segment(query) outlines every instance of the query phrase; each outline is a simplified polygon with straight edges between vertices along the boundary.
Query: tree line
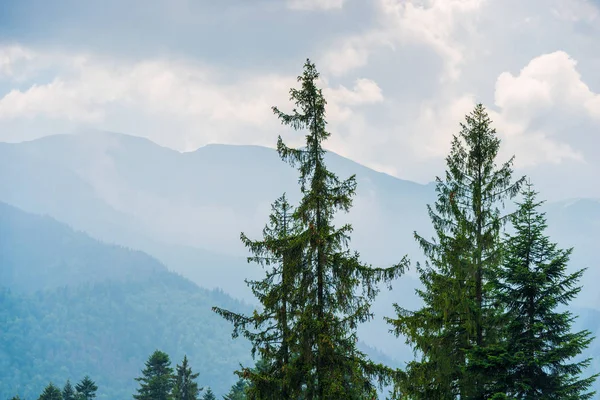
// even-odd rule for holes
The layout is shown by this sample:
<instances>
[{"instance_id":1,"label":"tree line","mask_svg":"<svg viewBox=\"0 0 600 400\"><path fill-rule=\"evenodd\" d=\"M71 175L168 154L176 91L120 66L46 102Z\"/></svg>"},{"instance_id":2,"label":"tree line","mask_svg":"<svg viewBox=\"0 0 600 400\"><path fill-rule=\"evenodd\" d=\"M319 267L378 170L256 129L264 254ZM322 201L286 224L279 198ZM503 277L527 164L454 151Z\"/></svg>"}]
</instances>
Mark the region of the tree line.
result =
<instances>
[{"instance_id":1,"label":"tree line","mask_svg":"<svg viewBox=\"0 0 600 400\"><path fill-rule=\"evenodd\" d=\"M139 384L138 392L132 396L136 400L216 400L217 398L210 387L204 388L199 386L196 380L200 374L193 372L186 355L183 359L181 365L176 365L175 370L171 366L171 361L169 355L157 349L147 360L141 376L135 379ZM49 383L40 395L38 400L94 400L97 396L98 386L89 376L85 376L82 381L73 386L68 379L62 390L53 383ZM223 396L223 400L244 400L247 383L240 379L231 388L230 392ZM18 395L11 398L11 400L22 400Z\"/></svg>"},{"instance_id":2,"label":"tree line","mask_svg":"<svg viewBox=\"0 0 600 400\"><path fill-rule=\"evenodd\" d=\"M595 393L589 390L598 375L581 377L590 360L579 357L593 340L589 331L570 332L575 316L563 309L581 291L578 283L585 269L570 273L566 270L572 249L561 249L545 234L546 220L532 182L524 176L513 179L514 156L501 164L497 160L501 142L483 105L478 103L453 137L443 177L436 177L437 200L427 208L435 233L432 239L413 233L426 258L425 264L415 263L423 287L416 291L423 304L419 310L408 310L395 303L396 315L386 318L396 336L403 337L415 352L415 358L402 370L374 363L357 349L357 325L373 318L370 307L382 283L390 285L411 266L405 255L396 265L383 268L365 264L349 247L351 225L334 226L333 219L337 212L349 212L356 189L355 175L341 181L325 164L323 143L329 138L325 111L326 101L318 84L319 73L308 59L298 80L300 87L290 89L290 100L295 104L290 114L273 107L273 112L283 125L306 132L304 148L289 148L279 136L276 148L282 160L299 169L300 203L292 206L284 194L272 204L272 213L260 240L252 240L242 233L241 239L253 255L247 261L262 264L267 272L262 280L247 282L262 306L251 315L242 315L215 306L212 310L233 323L233 337L244 336L253 344L252 355L259 358L262 368L241 367L235 374L250 383L245 392L248 399L297 399L310 400L343 399L376 399L378 386L392 385L392 399L452 400L515 399L591 399ZM503 212L506 201L515 201L517 211Z\"/></svg>"}]
</instances>

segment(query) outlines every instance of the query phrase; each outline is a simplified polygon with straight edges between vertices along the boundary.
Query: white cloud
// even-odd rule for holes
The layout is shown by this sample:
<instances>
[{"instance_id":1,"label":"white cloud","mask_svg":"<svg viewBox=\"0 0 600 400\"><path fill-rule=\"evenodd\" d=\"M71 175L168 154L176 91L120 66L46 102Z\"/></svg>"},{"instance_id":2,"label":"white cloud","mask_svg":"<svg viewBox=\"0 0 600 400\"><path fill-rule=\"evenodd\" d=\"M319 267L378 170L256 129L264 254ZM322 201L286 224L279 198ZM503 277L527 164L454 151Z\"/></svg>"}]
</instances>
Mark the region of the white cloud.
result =
<instances>
[{"instance_id":1,"label":"white cloud","mask_svg":"<svg viewBox=\"0 0 600 400\"><path fill-rule=\"evenodd\" d=\"M576 69L577 63L565 51L557 51L552 53L539 56L531 60L520 72L518 76L514 76L509 72L502 73L497 79L495 94L495 102L497 106L501 107L508 116L522 119L552 107L559 107L563 109L573 109L582 111L592 116L600 118L600 95L592 92L588 86L582 81L580 73Z\"/></svg>"},{"instance_id":2,"label":"white cloud","mask_svg":"<svg viewBox=\"0 0 600 400\"><path fill-rule=\"evenodd\" d=\"M497 79L495 91L495 103L499 108L499 112L495 114L501 132L506 136L507 149L521 155L517 159L517 166L528 167L545 163L557 164L570 160L581 162L585 161L582 151L569 144L569 131L564 129L565 121L572 119L580 120L586 118L600 120L600 95L595 93L585 84L576 68L577 62L562 50L534 57L516 76L504 71ZM545 121L543 128L535 127L535 121L541 118Z\"/></svg>"},{"instance_id":3,"label":"white cloud","mask_svg":"<svg viewBox=\"0 0 600 400\"><path fill-rule=\"evenodd\" d=\"M9 46L0 46L0 79L4 77L8 77L15 79L20 67L23 62L29 61L33 58L33 54L29 50L17 45L11 45Z\"/></svg>"},{"instance_id":4,"label":"white cloud","mask_svg":"<svg viewBox=\"0 0 600 400\"><path fill-rule=\"evenodd\" d=\"M0 121L41 118L77 122L108 130L127 131L114 114L115 110L126 111L142 121L147 119L149 123L138 122L138 128L162 120L167 124L183 128L175 138L171 132L154 133L152 139L162 144L182 150L191 150L208 143L244 143L272 145L277 134L282 130L279 121L272 115L271 106L277 105L284 110L291 110L288 97L289 88L298 86L294 77L268 73L255 75L240 74L235 80L223 81L223 73L204 65L179 60L148 60L128 63L90 55L63 54L55 57L55 62L61 66L60 72L48 83L36 83L25 89L13 89L0 98ZM322 79L328 102L328 113L332 122L348 120L356 107L383 101L382 91L374 81L367 79L357 79L352 89L342 86L332 88ZM51 57L46 54L27 49L33 63L43 57L46 61ZM302 138L292 133L293 137Z\"/></svg>"},{"instance_id":5,"label":"white cloud","mask_svg":"<svg viewBox=\"0 0 600 400\"><path fill-rule=\"evenodd\" d=\"M376 48L385 46L393 48L410 44L423 44L429 46L437 52L444 62L444 72L440 78L444 81L454 81L460 77L460 68L464 61L465 47L457 37L458 32L468 32L474 35L474 26L478 13L486 0L378 0L377 5L379 12L378 26L362 34L345 38L322 56L326 66L331 73L341 75L359 67L366 65L370 53Z\"/></svg>"},{"instance_id":6,"label":"white cloud","mask_svg":"<svg viewBox=\"0 0 600 400\"><path fill-rule=\"evenodd\" d=\"M413 152L418 158L425 159L437 159L445 157L450 148L452 136L458 133L460 129L460 123L464 121L465 115L472 111L475 105L474 95L467 94L451 100L446 99L428 102L422 104L420 112L412 131L414 132L409 139L410 146Z\"/></svg>"},{"instance_id":7,"label":"white cloud","mask_svg":"<svg viewBox=\"0 0 600 400\"><path fill-rule=\"evenodd\" d=\"M474 33L473 19L484 3L484 0L436 0L416 1L394 0L381 0L381 9L386 17L385 21L391 36L401 42L421 42L430 46L443 58L445 66L443 79L456 80L460 75L460 67L464 60L465 48L455 36L457 31L462 29Z\"/></svg>"},{"instance_id":8,"label":"white cloud","mask_svg":"<svg viewBox=\"0 0 600 400\"><path fill-rule=\"evenodd\" d=\"M288 0L287 4L290 9L297 10L326 10L339 9L343 8L344 4L346 0Z\"/></svg>"},{"instance_id":9,"label":"white cloud","mask_svg":"<svg viewBox=\"0 0 600 400\"><path fill-rule=\"evenodd\" d=\"M368 104L378 103L384 101L384 99L381 88L373 80L361 78L363 79L357 79L352 90L341 85L337 88L330 88L326 87L323 91L328 104L327 112L329 121L338 122L346 120L352 115L353 111L352 107Z\"/></svg>"}]
</instances>

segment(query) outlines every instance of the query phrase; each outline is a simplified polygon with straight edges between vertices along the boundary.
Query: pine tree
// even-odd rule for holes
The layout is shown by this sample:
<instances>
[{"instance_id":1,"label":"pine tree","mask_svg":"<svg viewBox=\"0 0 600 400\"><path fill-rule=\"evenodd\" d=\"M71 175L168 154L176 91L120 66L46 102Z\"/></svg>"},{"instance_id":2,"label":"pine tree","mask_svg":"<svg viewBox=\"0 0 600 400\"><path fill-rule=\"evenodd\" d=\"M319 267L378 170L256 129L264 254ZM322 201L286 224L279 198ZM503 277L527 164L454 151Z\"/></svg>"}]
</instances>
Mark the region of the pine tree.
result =
<instances>
[{"instance_id":1,"label":"pine tree","mask_svg":"<svg viewBox=\"0 0 600 400\"><path fill-rule=\"evenodd\" d=\"M508 360L503 387L498 388L498 392L508 394L510 398L532 400L553 399L570 400L591 399L595 393L588 391L598 375L583 379L578 376L590 363L591 359L575 362L570 359L579 355L593 341L588 330L575 333L570 332L574 316L568 311L558 311L557 307L568 304L579 292L581 288L576 286L585 269L568 274L566 270L573 249L562 250L545 235L546 223L545 214L538 210L543 203L535 201L537 194L529 182L524 195L524 200L512 218L515 233L507 238L504 266L501 270L501 299L506 308L507 336L505 344Z\"/></svg>"},{"instance_id":2,"label":"pine tree","mask_svg":"<svg viewBox=\"0 0 600 400\"><path fill-rule=\"evenodd\" d=\"M52 383L50 383L44 390L42 394L40 395L39 400L62 400L62 395L60 389Z\"/></svg>"},{"instance_id":3,"label":"pine tree","mask_svg":"<svg viewBox=\"0 0 600 400\"><path fill-rule=\"evenodd\" d=\"M301 253L296 245L298 226L292 215L293 210L284 195L274 202L269 224L263 229L263 239L259 241L251 241L245 234L241 233L241 239L255 256L247 258L249 262L255 262L271 269L262 281L246 281L263 306L261 312L255 311L252 316L241 315L213 306L213 310L234 324L233 338L241 333L252 342L252 356L255 357L257 350L261 357L257 364L258 368L251 369L246 367L236 373L248 381L250 385L249 394L255 399L275 399L297 397L299 392L297 382L301 380L292 364L294 358L289 347L293 345L293 334L290 328L294 313L294 303L293 299L301 258Z\"/></svg>"},{"instance_id":4,"label":"pine tree","mask_svg":"<svg viewBox=\"0 0 600 400\"><path fill-rule=\"evenodd\" d=\"M198 387L196 380L200 373L192 373L191 367L188 364L187 356L184 355L184 358L181 366L176 364L176 372L175 381L173 389L173 400L197 400L202 389Z\"/></svg>"},{"instance_id":5,"label":"pine tree","mask_svg":"<svg viewBox=\"0 0 600 400\"><path fill-rule=\"evenodd\" d=\"M273 111L283 124L290 126L295 130L306 129L306 148L294 149L287 147L279 136L277 148L282 159L299 168L302 199L294 214L302 229L295 243L302 251L302 267L298 276L294 299L295 316L293 330L296 338L292 352L296 357L295 367L302 375L305 388L303 397L309 399L356 399L375 394L372 380L377 377L380 383L386 382L391 375L391 371L368 360L365 354L356 349L356 325L371 319L370 304L378 292L376 284L382 281L391 281L402 274L406 260L390 268L372 268L361 263L358 254L350 252L348 245L352 228L349 224L336 229L333 224L333 218L338 211L347 212L351 207L356 188L355 176L343 181L326 168L322 144L331 134L326 130L325 109L326 103L321 90L316 85L319 75L314 64L306 60L303 75L297 78L302 88L290 90L291 99L296 105L291 114L286 114L273 106Z\"/></svg>"},{"instance_id":6,"label":"pine tree","mask_svg":"<svg viewBox=\"0 0 600 400\"><path fill-rule=\"evenodd\" d=\"M20 396L18 395L16 395L14 396L9 400L21 400Z\"/></svg>"},{"instance_id":7,"label":"pine tree","mask_svg":"<svg viewBox=\"0 0 600 400\"><path fill-rule=\"evenodd\" d=\"M137 394L132 397L138 400L173 400L171 392L174 385L173 368L172 370L169 356L162 351L156 350L145 363L145 368L142 372L142 376L134 379L141 383Z\"/></svg>"},{"instance_id":8,"label":"pine tree","mask_svg":"<svg viewBox=\"0 0 600 400\"><path fill-rule=\"evenodd\" d=\"M94 381L91 380L89 376L86 375L80 383L76 384L76 390L80 398L84 400L90 400L96 398L96 392L98 389Z\"/></svg>"},{"instance_id":9,"label":"pine tree","mask_svg":"<svg viewBox=\"0 0 600 400\"><path fill-rule=\"evenodd\" d=\"M202 398L202 400L216 400L216 397L212 391L210 387L208 387Z\"/></svg>"},{"instance_id":10,"label":"pine tree","mask_svg":"<svg viewBox=\"0 0 600 400\"><path fill-rule=\"evenodd\" d=\"M424 266L416 264L424 288L416 291L426 305L414 313L396 306L397 318L387 320L394 325L396 335L403 335L420 355L419 359L408 364L404 378L397 388L406 398L421 399L485 399L488 395L496 366L493 361L500 351L497 344L501 337L499 311L494 289L502 254L501 250L500 229L508 216L501 216L499 208L505 199L515 197L524 179L511 183L513 158L498 168L495 162L500 145L500 141L483 106L479 104L466 118L466 124L461 124L462 131L453 138L450 154L446 159L447 165L445 180L436 178L437 200L434 207L428 206L429 215L436 232L437 239L428 240L415 233L415 237L429 261Z\"/></svg>"},{"instance_id":11,"label":"pine tree","mask_svg":"<svg viewBox=\"0 0 600 400\"><path fill-rule=\"evenodd\" d=\"M67 380L62 392L62 396L63 400L76 400L76 394L75 390L72 385L71 386L70 380Z\"/></svg>"},{"instance_id":12,"label":"pine tree","mask_svg":"<svg viewBox=\"0 0 600 400\"><path fill-rule=\"evenodd\" d=\"M246 391L247 384L243 379L239 379L231 388L229 393L222 398L225 400L247 400Z\"/></svg>"}]
</instances>

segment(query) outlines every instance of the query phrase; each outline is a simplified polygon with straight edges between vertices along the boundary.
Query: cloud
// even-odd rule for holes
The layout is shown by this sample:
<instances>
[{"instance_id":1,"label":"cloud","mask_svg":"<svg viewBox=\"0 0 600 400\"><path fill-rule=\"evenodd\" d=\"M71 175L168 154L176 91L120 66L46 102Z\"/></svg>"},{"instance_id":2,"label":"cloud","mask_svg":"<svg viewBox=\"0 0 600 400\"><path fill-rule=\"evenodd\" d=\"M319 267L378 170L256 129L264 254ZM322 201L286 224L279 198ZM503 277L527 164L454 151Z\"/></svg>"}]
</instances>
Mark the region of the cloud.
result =
<instances>
[{"instance_id":1,"label":"cloud","mask_svg":"<svg viewBox=\"0 0 600 400\"><path fill-rule=\"evenodd\" d=\"M564 51L558 51L542 55L531 60L520 72L517 77L508 72L502 73L497 79L495 93L495 104L503 109L506 116L518 119L524 119L554 107L561 107L561 109L579 110L593 117L600 118L600 95L592 92L588 86L582 81L580 73L576 70L577 62Z\"/></svg>"},{"instance_id":2,"label":"cloud","mask_svg":"<svg viewBox=\"0 0 600 400\"><path fill-rule=\"evenodd\" d=\"M31 61L34 56L29 50L17 45L6 45L0 48L0 80L5 78L17 79L19 75L19 71L21 68L23 63Z\"/></svg>"},{"instance_id":3,"label":"cloud","mask_svg":"<svg viewBox=\"0 0 600 400\"><path fill-rule=\"evenodd\" d=\"M472 111L475 105L474 95L466 94L452 100L442 99L422 104L420 112L413 130L414 134L410 136L409 142L413 152L421 159L440 159L445 157L449 153L452 137L460 131L460 123L464 121L465 115Z\"/></svg>"},{"instance_id":4,"label":"cloud","mask_svg":"<svg viewBox=\"0 0 600 400\"><path fill-rule=\"evenodd\" d=\"M339 9L343 8L344 4L347 0L288 0L287 3L288 7L293 10L326 10Z\"/></svg>"},{"instance_id":5,"label":"cloud","mask_svg":"<svg viewBox=\"0 0 600 400\"><path fill-rule=\"evenodd\" d=\"M486 0L376 0L379 17L377 26L367 32L342 39L322 56L328 71L337 75L342 75L367 64L369 54L379 47L387 47L394 49L411 44L422 44L434 49L444 62L444 69L440 79L454 81L460 77L460 68L464 61L465 47L457 37L458 34L466 32L473 34L477 15Z\"/></svg>"},{"instance_id":6,"label":"cloud","mask_svg":"<svg viewBox=\"0 0 600 400\"><path fill-rule=\"evenodd\" d=\"M328 119L334 122L338 122L346 120L351 117L353 111L353 107L368 104L382 103L384 99L381 88L373 80L362 78L356 80L353 89L349 89L341 85L337 88L331 88L327 87L323 91L328 103Z\"/></svg>"},{"instance_id":7,"label":"cloud","mask_svg":"<svg viewBox=\"0 0 600 400\"><path fill-rule=\"evenodd\" d=\"M61 10L20 7L21 18L35 14L41 23L40 33L14 40L15 45L0 46L0 140L17 141L85 126L143 136L171 149L190 150L208 143L254 144L272 146L278 133L291 145L302 144L303 134L282 126L269 109L274 104L290 112L289 87L298 87L295 79L306 56L316 61L328 103L327 116L332 136L326 147L363 164L394 173L398 177L425 182L442 173L451 138L475 102L484 102L502 139L503 158L516 153L518 167L537 168L548 176L543 191L553 191L555 179L567 180L582 193L600 195L599 188L570 179L570 174L600 170L593 151L600 145L598 109L600 105L599 53L592 51L600 31L597 3L583 0L383 0L311 3L334 12L303 13L289 8L292 3L261 0L255 8L240 0L231 5L180 2L174 9L167 1L159 0L143 13L110 0L115 27L108 33L89 9ZM141 22L133 29L128 22L133 17ZM552 178L544 169L555 168Z\"/></svg>"},{"instance_id":8,"label":"cloud","mask_svg":"<svg viewBox=\"0 0 600 400\"><path fill-rule=\"evenodd\" d=\"M570 160L581 162L585 161L582 148L574 148L569 142L574 142L568 124L570 120L590 119L596 122L600 121L600 95L592 91L583 81L581 75L577 70L577 62L564 51L556 51L533 58L516 76L508 72L503 72L496 81L495 94L495 103L499 110L496 114L497 122L506 138L508 148L521 154L517 161L519 166L526 167L546 163L558 164Z\"/></svg>"},{"instance_id":9,"label":"cloud","mask_svg":"<svg viewBox=\"0 0 600 400\"><path fill-rule=\"evenodd\" d=\"M233 80L225 79L225 72L188 60L160 59L131 62L115 60L109 58L75 53L56 56L54 62L62 68L48 83L35 83L23 89L13 89L0 98L0 121L43 118L51 120L66 120L104 129L122 131L124 126L119 124L118 117L124 110L138 118L138 127L151 125L158 120L183 128L175 138L169 131L140 132L165 145L183 150L191 150L208 143L245 143L271 145L282 127L271 111L271 106L278 105L284 110L289 109L288 88L298 86L295 77L269 73L257 74L240 74ZM376 83L369 79L357 79L352 89L341 85L329 87L326 80L322 81L328 100L328 112L333 122L347 120L357 107L383 101L382 91ZM6 57L5 65L10 65L23 54L31 54L30 61L51 59L49 55L28 48L20 52L12 52L12 58Z\"/></svg>"}]
</instances>

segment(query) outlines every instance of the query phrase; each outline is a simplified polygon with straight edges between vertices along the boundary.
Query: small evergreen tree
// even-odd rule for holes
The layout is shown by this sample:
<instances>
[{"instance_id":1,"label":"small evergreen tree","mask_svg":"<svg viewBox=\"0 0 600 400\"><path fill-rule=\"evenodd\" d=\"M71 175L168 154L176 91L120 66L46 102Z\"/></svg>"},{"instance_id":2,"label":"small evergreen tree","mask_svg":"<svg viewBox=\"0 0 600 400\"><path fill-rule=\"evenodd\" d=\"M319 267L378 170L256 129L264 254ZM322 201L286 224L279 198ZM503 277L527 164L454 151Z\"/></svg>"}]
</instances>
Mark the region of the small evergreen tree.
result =
<instances>
[{"instance_id":1,"label":"small evergreen tree","mask_svg":"<svg viewBox=\"0 0 600 400\"><path fill-rule=\"evenodd\" d=\"M63 400L76 400L76 394L75 390L72 385L71 386L70 380L67 380L62 392L62 396Z\"/></svg>"},{"instance_id":2,"label":"small evergreen tree","mask_svg":"<svg viewBox=\"0 0 600 400\"><path fill-rule=\"evenodd\" d=\"M197 400L200 392L202 389L198 387L196 380L200 373L192 373L191 367L188 364L187 356L184 356L181 366L177 364L176 369L175 383L173 389L173 400Z\"/></svg>"},{"instance_id":3,"label":"small evergreen tree","mask_svg":"<svg viewBox=\"0 0 600 400\"><path fill-rule=\"evenodd\" d=\"M216 400L216 397L212 391L210 387L208 387L204 393L202 400Z\"/></svg>"},{"instance_id":4,"label":"small evergreen tree","mask_svg":"<svg viewBox=\"0 0 600 400\"><path fill-rule=\"evenodd\" d=\"M95 382L91 380L89 376L86 375L82 380L82 381L76 384L76 389L77 393L81 399L86 400L93 400L96 396L96 392L98 388L95 383Z\"/></svg>"},{"instance_id":5,"label":"small evergreen tree","mask_svg":"<svg viewBox=\"0 0 600 400\"><path fill-rule=\"evenodd\" d=\"M173 369L171 367L171 362L169 356L162 351L156 350L147 360L141 377L134 379L141 383L137 393L133 397L138 400L172 400L172 389L174 385Z\"/></svg>"},{"instance_id":6,"label":"small evergreen tree","mask_svg":"<svg viewBox=\"0 0 600 400\"><path fill-rule=\"evenodd\" d=\"M62 400L62 395L60 389L52 383L48 384L50 385L47 385L43 392L40 396L38 400Z\"/></svg>"},{"instance_id":7,"label":"small evergreen tree","mask_svg":"<svg viewBox=\"0 0 600 400\"><path fill-rule=\"evenodd\" d=\"M506 308L507 332L505 353L508 360L505 378L497 391L518 400L580 400L591 399L596 393L588 391L598 375L587 378L579 378L580 373L589 365L591 358L576 362L571 360L580 354L592 341L589 331L570 332L574 316L568 311L558 311L557 307L568 304L581 290L577 284L583 273L583 269L570 274L566 272L567 266L572 249L562 250L545 235L546 223L545 214L538 210L543 202L538 202L532 185L528 184L522 202L512 220L515 233L507 238L506 257L501 273L501 299Z\"/></svg>"},{"instance_id":8,"label":"small evergreen tree","mask_svg":"<svg viewBox=\"0 0 600 400\"><path fill-rule=\"evenodd\" d=\"M222 398L225 400L245 400L247 399L246 392L247 384L243 379L239 379L231 388L229 393Z\"/></svg>"},{"instance_id":9,"label":"small evergreen tree","mask_svg":"<svg viewBox=\"0 0 600 400\"><path fill-rule=\"evenodd\" d=\"M9 400L21 400L20 396L18 395L14 396Z\"/></svg>"}]
</instances>

